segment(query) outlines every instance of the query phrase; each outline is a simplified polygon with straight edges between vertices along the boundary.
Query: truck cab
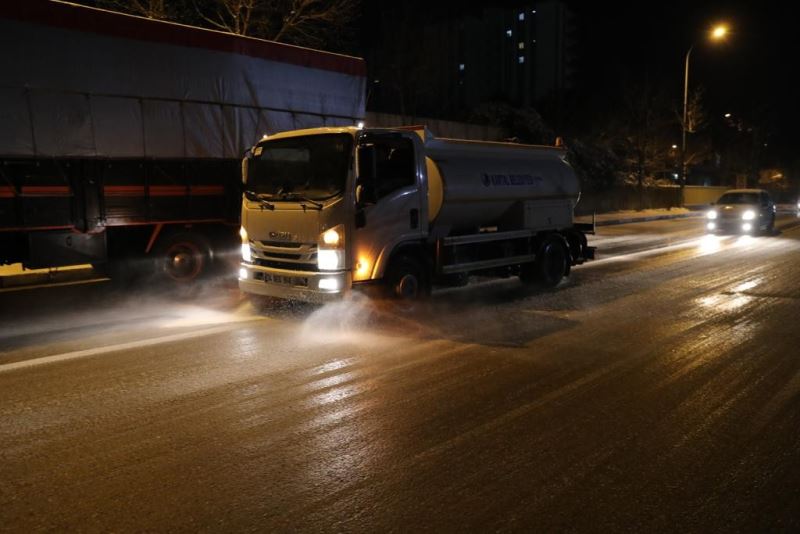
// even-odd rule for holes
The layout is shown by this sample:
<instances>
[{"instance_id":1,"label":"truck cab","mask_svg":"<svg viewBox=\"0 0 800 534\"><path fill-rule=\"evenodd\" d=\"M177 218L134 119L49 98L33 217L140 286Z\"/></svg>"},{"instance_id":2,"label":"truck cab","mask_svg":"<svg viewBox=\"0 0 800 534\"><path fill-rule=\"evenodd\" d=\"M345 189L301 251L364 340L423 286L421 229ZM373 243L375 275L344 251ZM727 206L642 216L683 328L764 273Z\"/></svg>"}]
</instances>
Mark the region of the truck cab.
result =
<instances>
[{"instance_id":1,"label":"truck cab","mask_svg":"<svg viewBox=\"0 0 800 534\"><path fill-rule=\"evenodd\" d=\"M242 264L239 283L243 291L251 294L300 300L323 301L348 292L354 283L368 282L381 275L386 256L397 244L424 238L427 229L421 216L424 207L420 191L424 186L418 147L421 139L413 132L372 132L351 127L303 130L266 137L250 150L243 163L244 196L242 206Z\"/></svg>"}]
</instances>

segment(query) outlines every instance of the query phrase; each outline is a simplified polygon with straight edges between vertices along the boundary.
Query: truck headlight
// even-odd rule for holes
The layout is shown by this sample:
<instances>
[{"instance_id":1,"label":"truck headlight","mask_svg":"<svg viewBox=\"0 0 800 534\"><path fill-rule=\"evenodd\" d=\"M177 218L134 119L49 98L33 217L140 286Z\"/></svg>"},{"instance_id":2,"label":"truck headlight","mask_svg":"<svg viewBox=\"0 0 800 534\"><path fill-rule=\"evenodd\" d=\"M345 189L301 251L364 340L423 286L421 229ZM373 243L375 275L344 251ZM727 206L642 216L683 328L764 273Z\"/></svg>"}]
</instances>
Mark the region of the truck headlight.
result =
<instances>
[{"instance_id":1,"label":"truck headlight","mask_svg":"<svg viewBox=\"0 0 800 534\"><path fill-rule=\"evenodd\" d=\"M713 220L717 218L717 212L715 210L711 210L706 213L708 220Z\"/></svg>"},{"instance_id":2,"label":"truck headlight","mask_svg":"<svg viewBox=\"0 0 800 534\"><path fill-rule=\"evenodd\" d=\"M318 241L317 263L320 270L332 271L333 270L343 270L345 266L344 247L344 225L337 225L337 226L327 230L320 234Z\"/></svg>"},{"instance_id":3,"label":"truck headlight","mask_svg":"<svg viewBox=\"0 0 800 534\"><path fill-rule=\"evenodd\" d=\"M252 254L251 249L249 243L249 237L246 230L242 225L239 232L241 239L241 252L242 258L244 262L252 262Z\"/></svg>"},{"instance_id":4,"label":"truck headlight","mask_svg":"<svg viewBox=\"0 0 800 534\"><path fill-rule=\"evenodd\" d=\"M756 213L752 210L748 210L744 212L741 219L747 221L755 219Z\"/></svg>"}]
</instances>

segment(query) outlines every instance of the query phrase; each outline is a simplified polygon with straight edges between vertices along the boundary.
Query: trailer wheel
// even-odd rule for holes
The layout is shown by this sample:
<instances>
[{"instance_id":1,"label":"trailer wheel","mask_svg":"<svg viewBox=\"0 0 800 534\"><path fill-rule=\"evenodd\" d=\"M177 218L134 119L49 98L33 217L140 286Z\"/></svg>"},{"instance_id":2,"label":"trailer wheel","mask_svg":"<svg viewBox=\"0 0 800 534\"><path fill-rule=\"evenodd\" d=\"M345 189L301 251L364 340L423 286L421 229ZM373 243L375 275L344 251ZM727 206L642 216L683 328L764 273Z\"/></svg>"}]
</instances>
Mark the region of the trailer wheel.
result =
<instances>
[{"instance_id":1,"label":"trailer wheel","mask_svg":"<svg viewBox=\"0 0 800 534\"><path fill-rule=\"evenodd\" d=\"M417 300L426 296L430 293L430 284L424 268L418 260L408 256L400 256L392 261L387 271L386 278L386 284L389 295L392 298L407 301Z\"/></svg>"},{"instance_id":2,"label":"trailer wheel","mask_svg":"<svg viewBox=\"0 0 800 534\"><path fill-rule=\"evenodd\" d=\"M181 284L187 284L195 281L209 270L211 262L211 249L207 240L198 234L190 233L179 233L168 237L159 250L157 259L158 265L157 270L174 282Z\"/></svg>"}]
</instances>

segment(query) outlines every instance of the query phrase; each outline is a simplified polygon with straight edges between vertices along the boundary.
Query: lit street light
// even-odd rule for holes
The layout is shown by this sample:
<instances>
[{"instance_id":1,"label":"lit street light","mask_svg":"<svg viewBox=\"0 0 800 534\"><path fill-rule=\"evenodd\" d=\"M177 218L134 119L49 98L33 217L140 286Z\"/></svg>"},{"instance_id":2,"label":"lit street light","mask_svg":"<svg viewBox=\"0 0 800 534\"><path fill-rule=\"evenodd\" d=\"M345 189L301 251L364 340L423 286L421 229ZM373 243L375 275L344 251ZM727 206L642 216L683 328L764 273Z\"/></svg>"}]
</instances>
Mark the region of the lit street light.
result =
<instances>
[{"instance_id":1,"label":"lit street light","mask_svg":"<svg viewBox=\"0 0 800 534\"><path fill-rule=\"evenodd\" d=\"M687 122L688 110L688 90L689 68L690 55L694 47L692 43L687 52L685 58L684 93L683 110L682 133L681 164L681 189L685 184L687 176L686 157L686 148L688 124ZM715 41L723 40L727 35L729 30L727 25L720 24L711 29L709 36L710 40Z\"/></svg>"}]
</instances>

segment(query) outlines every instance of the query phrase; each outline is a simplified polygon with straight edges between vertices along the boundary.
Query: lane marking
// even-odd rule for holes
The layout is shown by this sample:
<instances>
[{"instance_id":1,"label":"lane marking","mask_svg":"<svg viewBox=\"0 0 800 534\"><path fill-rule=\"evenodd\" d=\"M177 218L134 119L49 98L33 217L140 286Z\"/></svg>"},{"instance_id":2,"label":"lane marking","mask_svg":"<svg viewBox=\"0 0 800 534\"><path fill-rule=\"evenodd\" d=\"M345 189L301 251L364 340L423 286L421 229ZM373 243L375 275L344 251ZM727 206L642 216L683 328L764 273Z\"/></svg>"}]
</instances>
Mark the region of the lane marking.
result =
<instances>
[{"instance_id":1,"label":"lane marking","mask_svg":"<svg viewBox=\"0 0 800 534\"><path fill-rule=\"evenodd\" d=\"M235 329L242 323L267 320L262 317L254 317L219 326L212 327L208 329L169 335L145 340L141 340L102 347L81 350L16 362L0 365L0 373L54 363L98 355L107 353L152 346L160 344L207 336Z\"/></svg>"},{"instance_id":2,"label":"lane marking","mask_svg":"<svg viewBox=\"0 0 800 534\"><path fill-rule=\"evenodd\" d=\"M0 289L0 293L18 292L19 291L65 286L82 285L106 282L110 281L110 278L105 277L103 278L97 278L85 280L80 280L48 283L33 285L23 285L5 288Z\"/></svg>"}]
</instances>

